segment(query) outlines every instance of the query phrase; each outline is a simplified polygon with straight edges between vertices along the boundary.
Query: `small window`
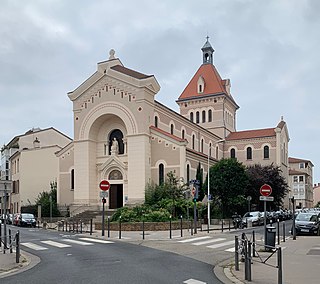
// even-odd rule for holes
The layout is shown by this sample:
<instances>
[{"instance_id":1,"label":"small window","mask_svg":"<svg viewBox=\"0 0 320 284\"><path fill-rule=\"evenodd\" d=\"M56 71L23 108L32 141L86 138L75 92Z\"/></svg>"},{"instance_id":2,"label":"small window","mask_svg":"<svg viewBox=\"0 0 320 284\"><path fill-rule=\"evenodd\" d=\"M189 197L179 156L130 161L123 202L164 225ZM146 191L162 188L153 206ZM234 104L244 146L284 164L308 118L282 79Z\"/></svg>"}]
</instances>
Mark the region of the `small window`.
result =
<instances>
[{"instance_id":1,"label":"small window","mask_svg":"<svg viewBox=\"0 0 320 284\"><path fill-rule=\"evenodd\" d=\"M190 115L190 121L194 122L192 121L194 121L193 112L191 112Z\"/></svg>"},{"instance_id":2,"label":"small window","mask_svg":"<svg viewBox=\"0 0 320 284\"><path fill-rule=\"evenodd\" d=\"M72 169L71 172L71 190L74 190L74 169Z\"/></svg>"},{"instance_id":3,"label":"small window","mask_svg":"<svg viewBox=\"0 0 320 284\"><path fill-rule=\"evenodd\" d=\"M247 160L252 160L252 149L253 148L249 147L247 149Z\"/></svg>"},{"instance_id":4,"label":"small window","mask_svg":"<svg viewBox=\"0 0 320 284\"><path fill-rule=\"evenodd\" d=\"M212 151L211 147L212 149L212 144L210 142L209 147L209 154L210 158L212 155Z\"/></svg>"},{"instance_id":5,"label":"small window","mask_svg":"<svg viewBox=\"0 0 320 284\"><path fill-rule=\"evenodd\" d=\"M202 122L205 123L206 121L206 112L204 111L202 111Z\"/></svg>"},{"instance_id":6,"label":"small window","mask_svg":"<svg viewBox=\"0 0 320 284\"><path fill-rule=\"evenodd\" d=\"M212 110L209 110L208 113L208 122L212 122Z\"/></svg>"},{"instance_id":7,"label":"small window","mask_svg":"<svg viewBox=\"0 0 320 284\"><path fill-rule=\"evenodd\" d=\"M264 153L263 151L264 155L264 159L269 159L269 146L264 146Z\"/></svg>"},{"instance_id":8,"label":"small window","mask_svg":"<svg viewBox=\"0 0 320 284\"><path fill-rule=\"evenodd\" d=\"M172 123L170 126L170 132L172 136L174 132L174 126Z\"/></svg>"},{"instance_id":9,"label":"small window","mask_svg":"<svg viewBox=\"0 0 320 284\"><path fill-rule=\"evenodd\" d=\"M188 163L187 168L187 181L189 184L190 178L190 167Z\"/></svg>"},{"instance_id":10,"label":"small window","mask_svg":"<svg viewBox=\"0 0 320 284\"><path fill-rule=\"evenodd\" d=\"M201 139L201 151L203 154L204 141L205 140Z\"/></svg>"},{"instance_id":11,"label":"small window","mask_svg":"<svg viewBox=\"0 0 320 284\"><path fill-rule=\"evenodd\" d=\"M183 128L182 133L182 139L185 139L185 130Z\"/></svg>"},{"instance_id":12,"label":"small window","mask_svg":"<svg viewBox=\"0 0 320 284\"><path fill-rule=\"evenodd\" d=\"M196 113L196 123L199 123L200 121L200 114L198 110Z\"/></svg>"},{"instance_id":13,"label":"small window","mask_svg":"<svg viewBox=\"0 0 320 284\"><path fill-rule=\"evenodd\" d=\"M162 185L164 182L164 166L165 165L161 164L159 166L159 185Z\"/></svg>"},{"instance_id":14,"label":"small window","mask_svg":"<svg viewBox=\"0 0 320 284\"><path fill-rule=\"evenodd\" d=\"M233 147L230 151L230 158L236 158L236 153L234 148Z\"/></svg>"},{"instance_id":15,"label":"small window","mask_svg":"<svg viewBox=\"0 0 320 284\"><path fill-rule=\"evenodd\" d=\"M155 122L154 120L155 126L156 127L158 128L158 118L159 117L155 116Z\"/></svg>"},{"instance_id":16,"label":"small window","mask_svg":"<svg viewBox=\"0 0 320 284\"><path fill-rule=\"evenodd\" d=\"M199 93L202 93L202 85L199 85Z\"/></svg>"},{"instance_id":17,"label":"small window","mask_svg":"<svg viewBox=\"0 0 320 284\"><path fill-rule=\"evenodd\" d=\"M304 182L304 176L299 176L299 182Z\"/></svg>"},{"instance_id":18,"label":"small window","mask_svg":"<svg viewBox=\"0 0 320 284\"><path fill-rule=\"evenodd\" d=\"M300 163L299 166L300 169L303 169L304 167L304 163Z\"/></svg>"},{"instance_id":19,"label":"small window","mask_svg":"<svg viewBox=\"0 0 320 284\"><path fill-rule=\"evenodd\" d=\"M293 176L293 182L296 183L298 182L298 176Z\"/></svg>"},{"instance_id":20,"label":"small window","mask_svg":"<svg viewBox=\"0 0 320 284\"><path fill-rule=\"evenodd\" d=\"M194 151L195 147L195 137L193 134L192 139L192 148Z\"/></svg>"}]
</instances>

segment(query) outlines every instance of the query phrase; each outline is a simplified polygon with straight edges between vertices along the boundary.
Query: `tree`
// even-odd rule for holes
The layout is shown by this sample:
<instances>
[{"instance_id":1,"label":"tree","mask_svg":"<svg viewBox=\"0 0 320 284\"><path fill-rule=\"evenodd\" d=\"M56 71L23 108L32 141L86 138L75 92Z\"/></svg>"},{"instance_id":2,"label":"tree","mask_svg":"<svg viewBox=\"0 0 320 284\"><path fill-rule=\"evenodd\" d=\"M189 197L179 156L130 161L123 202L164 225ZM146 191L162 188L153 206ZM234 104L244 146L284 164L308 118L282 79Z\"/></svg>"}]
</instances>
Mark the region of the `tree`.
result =
<instances>
[{"instance_id":1,"label":"tree","mask_svg":"<svg viewBox=\"0 0 320 284\"><path fill-rule=\"evenodd\" d=\"M210 192L211 194L221 206L222 218L228 215L229 216L240 208L245 204L246 200L244 194L246 188L248 184L248 179L244 165L240 163L235 159L231 158L232 159L223 159L211 167L209 171L210 177ZM207 176L206 181L204 188L207 184Z\"/></svg>"},{"instance_id":2,"label":"tree","mask_svg":"<svg viewBox=\"0 0 320 284\"><path fill-rule=\"evenodd\" d=\"M52 217L56 217L60 216L60 213L57 206L57 190L56 188L52 188L50 192L44 191L38 194L38 196L36 200L36 205L41 205L41 216L44 217L50 217L50 198L51 196L52 208Z\"/></svg>"},{"instance_id":3,"label":"tree","mask_svg":"<svg viewBox=\"0 0 320 284\"><path fill-rule=\"evenodd\" d=\"M281 169L277 166L272 165L262 166L258 164L251 166L247 167L247 173L249 180L249 184L245 192L246 196L252 196L252 203L257 205L257 209L261 211L263 210L263 202L259 201L260 192L260 188L263 184L267 184L271 186L272 190L272 195L270 195L274 197L274 202L268 202L267 204L270 210L278 209L283 206L283 199L288 192L288 185L285 180L281 173L282 173Z\"/></svg>"}]
</instances>

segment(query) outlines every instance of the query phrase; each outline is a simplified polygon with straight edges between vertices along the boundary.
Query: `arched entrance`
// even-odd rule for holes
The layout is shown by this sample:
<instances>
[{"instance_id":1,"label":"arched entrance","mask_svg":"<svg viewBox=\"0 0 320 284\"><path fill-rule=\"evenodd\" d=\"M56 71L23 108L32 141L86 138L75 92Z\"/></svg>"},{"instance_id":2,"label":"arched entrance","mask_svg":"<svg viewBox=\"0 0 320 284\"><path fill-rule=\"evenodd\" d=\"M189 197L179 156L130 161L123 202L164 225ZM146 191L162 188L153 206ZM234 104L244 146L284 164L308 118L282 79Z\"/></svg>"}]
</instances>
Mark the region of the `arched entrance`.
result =
<instances>
[{"instance_id":1,"label":"arched entrance","mask_svg":"<svg viewBox=\"0 0 320 284\"><path fill-rule=\"evenodd\" d=\"M122 182L123 178L122 173L118 170L112 170L109 175L109 180L111 185L109 191L109 208L111 209L115 209L123 207L123 184Z\"/></svg>"}]
</instances>

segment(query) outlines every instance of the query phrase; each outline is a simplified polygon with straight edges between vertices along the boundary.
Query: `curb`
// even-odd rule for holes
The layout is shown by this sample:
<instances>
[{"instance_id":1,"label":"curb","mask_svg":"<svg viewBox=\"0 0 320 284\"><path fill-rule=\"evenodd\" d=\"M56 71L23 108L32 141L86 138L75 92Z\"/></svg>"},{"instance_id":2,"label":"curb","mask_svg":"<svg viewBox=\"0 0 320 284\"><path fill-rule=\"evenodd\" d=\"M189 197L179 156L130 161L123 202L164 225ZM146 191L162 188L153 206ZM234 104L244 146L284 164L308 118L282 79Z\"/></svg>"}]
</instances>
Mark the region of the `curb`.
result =
<instances>
[{"instance_id":1,"label":"curb","mask_svg":"<svg viewBox=\"0 0 320 284\"><path fill-rule=\"evenodd\" d=\"M245 284L233 275L231 267L233 266L232 261L232 259L231 258L216 264L218 265L214 266L214 273L216 276L222 283L227 284Z\"/></svg>"}]
</instances>

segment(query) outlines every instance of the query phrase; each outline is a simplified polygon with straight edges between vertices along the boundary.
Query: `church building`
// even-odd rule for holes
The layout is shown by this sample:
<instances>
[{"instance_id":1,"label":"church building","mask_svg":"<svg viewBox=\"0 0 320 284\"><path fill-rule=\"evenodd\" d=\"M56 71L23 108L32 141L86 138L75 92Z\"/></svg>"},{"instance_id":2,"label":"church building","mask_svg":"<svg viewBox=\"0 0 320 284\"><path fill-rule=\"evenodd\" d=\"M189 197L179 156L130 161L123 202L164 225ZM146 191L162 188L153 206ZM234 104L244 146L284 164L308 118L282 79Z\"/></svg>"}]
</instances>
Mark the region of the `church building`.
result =
<instances>
[{"instance_id":1,"label":"church building","mask_svg":"<svg viewBox=\"0 0 320 284\"><path fill-rule=\"evenodd\" d=\"M98 63L96 72L74 90L67 94L73 104L74 140L56 154L59 159L58 204L70 206L71 216L86 210L96 210L102 206L99 186L100 180L108 180L111 184L107 201L108 208L113 209L128 205L140 204L144 201L146 184L153 182L159 184L166 178L166 174L171 171L185 182L195 178L197 168L200 162L205 177L208 170L208 163L211 166L222 158L234 157L246 165L258 163L263 165L272 163L281 167L284 177L288 180L288 147L289 137L286 124L282 118L277 127L236 132L236 113L239 107L231 93L231 80L221 78L213 62L214 50L207 39L202 49L202 63L190 81L176 101L180 109L179 114L156 100L156 95L160 90L160 86L154 75L147 75L128 68L116 57L114 50L110 50L109 59Z\"/></svg>"}]
</instances>

